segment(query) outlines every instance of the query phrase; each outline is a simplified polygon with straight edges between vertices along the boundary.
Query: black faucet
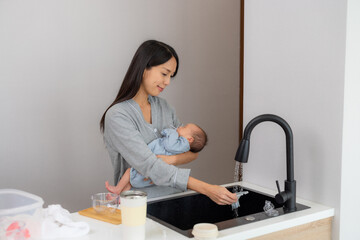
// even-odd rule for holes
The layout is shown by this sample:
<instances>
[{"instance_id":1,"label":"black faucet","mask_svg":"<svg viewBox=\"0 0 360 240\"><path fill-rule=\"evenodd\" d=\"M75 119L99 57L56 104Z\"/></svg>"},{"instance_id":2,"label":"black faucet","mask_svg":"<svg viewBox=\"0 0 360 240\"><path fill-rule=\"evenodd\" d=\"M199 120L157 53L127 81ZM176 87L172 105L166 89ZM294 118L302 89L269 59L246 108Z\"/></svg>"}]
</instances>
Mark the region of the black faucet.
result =
<instances>
[{"instance_id":1,"label":"black faucet","mask_svg":"<svg viewBox=\"0 0 360 240\"><path fill-rule=\"evenodd\" d=\"M236 153L235 160L244 163L248 162L249 151L250 143L250 136L252 131L254 127L260 123L265 121L269 121L274 122L280 125L283 129L285 133L286 137L286 154L287 176L287 180L285 180L285 190L281 192L278 181L276 181L278 192L275 197L276 203L283 204L284 212L291 212L296 211L296 182L294 179L294 165L293 142L293 136L292 131L288 123L283 119L278 116L270 114L265 114L257 117L250 121L245 128L244 132L243 137Z\"/></svg>"}]
</instances>

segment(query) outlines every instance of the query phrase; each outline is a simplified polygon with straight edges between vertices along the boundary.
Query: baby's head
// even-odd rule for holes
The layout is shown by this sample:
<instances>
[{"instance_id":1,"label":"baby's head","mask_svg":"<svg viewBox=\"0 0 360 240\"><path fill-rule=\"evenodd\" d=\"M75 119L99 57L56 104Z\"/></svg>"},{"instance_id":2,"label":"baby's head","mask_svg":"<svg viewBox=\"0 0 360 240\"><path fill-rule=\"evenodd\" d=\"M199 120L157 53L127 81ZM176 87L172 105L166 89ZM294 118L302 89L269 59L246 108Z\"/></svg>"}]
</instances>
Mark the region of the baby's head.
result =
<instances>
[{"instance_id":1,"label":"baby's head","mask_svg":"<svg viewBox=\"0 0 360 240\"><path fill-rule=\"evenodd\" d=\"M195 153L200 151L203 149L207 142L207 135L204 130L195 124L189 123L188 125L182 126L178 128L177 129L178 134L188 140L190 145L190 151L194 152Z\"/></svg>"}]
</instances>

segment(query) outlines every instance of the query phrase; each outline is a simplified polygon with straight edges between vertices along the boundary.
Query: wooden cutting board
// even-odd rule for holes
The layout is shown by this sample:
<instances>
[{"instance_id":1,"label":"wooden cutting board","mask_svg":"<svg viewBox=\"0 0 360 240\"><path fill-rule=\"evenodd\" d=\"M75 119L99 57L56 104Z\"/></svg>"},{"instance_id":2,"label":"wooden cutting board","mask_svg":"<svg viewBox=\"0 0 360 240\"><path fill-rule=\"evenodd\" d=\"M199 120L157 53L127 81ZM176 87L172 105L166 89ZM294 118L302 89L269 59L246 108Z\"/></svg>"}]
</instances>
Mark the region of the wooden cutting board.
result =
<instances>
[{"instance_id":1,"label":"wooden cutting board","mask_svg":"<svg viewBox=\"0 0 360 240\"><path fill-rule=\"evenodd\" d=\"M114 213L110 213L102 214L97 213L92 207L85 209L78 212L81 215L92 218L102 221L110 223L117 225L121 224L122 220L121 219L121 211L118 209L116 209Z\"/></svg>"}]
</instances>

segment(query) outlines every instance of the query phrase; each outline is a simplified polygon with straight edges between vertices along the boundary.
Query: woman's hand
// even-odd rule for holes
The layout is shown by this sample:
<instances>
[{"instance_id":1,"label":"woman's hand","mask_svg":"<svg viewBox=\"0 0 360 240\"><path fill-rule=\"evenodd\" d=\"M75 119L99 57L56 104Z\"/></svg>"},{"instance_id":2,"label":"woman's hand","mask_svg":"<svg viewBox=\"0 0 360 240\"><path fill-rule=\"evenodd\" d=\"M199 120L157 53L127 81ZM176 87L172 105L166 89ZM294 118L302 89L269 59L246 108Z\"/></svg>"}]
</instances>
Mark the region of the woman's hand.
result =
<instances>
[{"instance_id":1,"label":"woman's hand","mask_svg":"<svg viewBox=\"0 0 360 240\"><path fill-rule=\"evenodd\" d=\"M192 190L196 191L209 197L211 200L220 205L228 205L234 203L238 200L236 194L229 191L224 187L216 185L212 185L199 180L192 177L189 177L188 183L187 187Z\"/></svg>"},{"instance_id":2,"label":"woman's hand","mask_svg":"<svg viewBox=\"0 0 360 240\"><path fill-rule=\"evenodd\" d=\"M156 155L158 156L156 157L161 159L166 163L170 165L177 165L175 164L176 162L176 155Z\"/></svg>"},{"instance_id":3,"label":"woman's hand","mask_svg":"<svg viewBox=\"0 0 360 240\"><path fill-rule=\"evenodd\" d=\"M180 165L184 164L189 163L194 160L198 157L198 153L194 153L190 151L187 152L175 155L170 155L172 156L166 155L157 155L157 157L162 159L165 162L170 165Z\"/></svg>"},{"instance_id":4,"label":"woman's hand","mask_svg":"<svg viewBox=\"0 0 360 240\"><path fill-rule=\"evenodd\" d=\"M220 205L228 205L234 203L238 200L236 194L229 191L224 187L216 185L211 185L207 188L207 192L206 194L211 200Z\"/></svg>"}]
</instances>

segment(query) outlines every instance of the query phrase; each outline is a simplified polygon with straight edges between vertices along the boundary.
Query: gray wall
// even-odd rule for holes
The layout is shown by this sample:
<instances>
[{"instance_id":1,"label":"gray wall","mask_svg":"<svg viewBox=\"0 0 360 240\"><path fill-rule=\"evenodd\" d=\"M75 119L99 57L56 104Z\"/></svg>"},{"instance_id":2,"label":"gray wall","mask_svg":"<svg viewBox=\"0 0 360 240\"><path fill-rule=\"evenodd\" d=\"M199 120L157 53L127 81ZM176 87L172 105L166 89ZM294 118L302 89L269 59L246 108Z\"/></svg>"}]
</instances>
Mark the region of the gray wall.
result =
<instances>
[{"instance_id":1,"label":"gray wall","mask_svg":"<svg viewBox=\"0 0 360 240\"><path fill-rule=\"evenodd\" d=\"M339 217L341 174L343 111L346 19L346 0L320 0L316 1L308 0L299 1L279 0L252 0L246 1L245 44L245 80L244 125L255 116L264 113L271 113L276 114L286 119L291 126L294 134L295 168L295 178L297 182L297 196L334 207L336 211L334 230L334 240L339 238ZM248 164L244 164L244 180L276 190L275 180L279 180L283 189L283 181L286 177L285 158L285 138L282 129L274 123L263 123L253 130L251 142L251 150Z\"/></svg>"},{"instance_id":2,"label":"gray wall","mask_svg":"<svg viewBox=\"0 0 360 240\"><path fill-rule=\"evenodd\" d=\"M239 55L239 20L240 6L238 0L218 1L214 0L162 1L131 0L127 1L70 1L34 1L0 0L0 114L1 118L0 133L0 188L16 188L40 195L45 201L45 205L59 203L73 212L90 206L89 196L93 193L105 191L104 182L112 179L112 168L99 131L99 121L105 109L114 99L131 59L138 46L146 39L156 39L166 42L174 47L180 56L180 73L162 95L176 108L179 118L184 122L196 122L209 133L209 144L200 155L199 159L187 166L192 168L192 176L214 183L221 184L232 181L234 168L233 157L238 143Z\"/></svg>"}]
</instances>

